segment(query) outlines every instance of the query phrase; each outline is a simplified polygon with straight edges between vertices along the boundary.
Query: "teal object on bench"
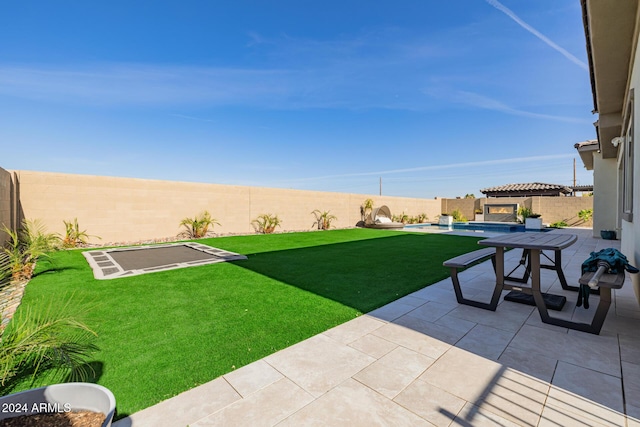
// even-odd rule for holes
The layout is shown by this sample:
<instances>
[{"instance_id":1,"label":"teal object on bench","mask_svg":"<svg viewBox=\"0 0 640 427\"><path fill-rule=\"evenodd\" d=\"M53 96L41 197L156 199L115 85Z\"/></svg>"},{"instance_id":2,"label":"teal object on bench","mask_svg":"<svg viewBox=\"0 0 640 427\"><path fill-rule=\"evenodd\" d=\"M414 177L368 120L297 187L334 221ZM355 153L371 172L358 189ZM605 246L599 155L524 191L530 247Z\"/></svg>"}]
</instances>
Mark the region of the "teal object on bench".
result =
<instances>
[{"instance_id":1,"label":"teal object on bench","mask_svg":"<svg viewBox=\"0 0 640 427\"><path fill-rule=\"evenodd\" d=\"M640 270L630 264L626 256L616 249L614 248L608 248L595 252L591 252L590 257L582 263L582 273L597 271L599 262L601 261L606 262L609 266L608 274L616 274L621 271L625 270L631 273L638 273Z\"/></svg>"},{"instance_id":2,"label":"teal object on bench","mask_svg":"<svg viewBox=\"0 0 640 427\"><path fill-rule=\"evenodd\" d=\"M631 273L639 273L638 269L630 264L626 256L614 248L608 248L595 252L591 252L589 258L582 263L582 274L598 271L599 267L604 266L607 274L617 274L621 273L625 270ZM591 288L586 284L581 284L578 294L578 299L576 305L578 307L584 306L585 310L589 308L589 296L591 292Z\"/></svg>"}]
</instances>

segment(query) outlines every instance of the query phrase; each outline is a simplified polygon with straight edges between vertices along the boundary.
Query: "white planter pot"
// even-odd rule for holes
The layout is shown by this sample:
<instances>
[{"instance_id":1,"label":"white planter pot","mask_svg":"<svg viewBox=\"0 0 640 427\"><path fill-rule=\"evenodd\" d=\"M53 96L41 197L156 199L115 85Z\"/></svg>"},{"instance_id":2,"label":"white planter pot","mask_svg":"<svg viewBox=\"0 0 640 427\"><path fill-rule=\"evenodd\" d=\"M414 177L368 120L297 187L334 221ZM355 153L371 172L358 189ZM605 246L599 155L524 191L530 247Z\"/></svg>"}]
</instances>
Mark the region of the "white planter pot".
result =
<instances>
[{"instance_id":1,"label":"white planter pot","mask_svg":"<svg viewBox=\"0 0 640 427\"><path fill-rule=\"evenodd\" d=\"M29 390L5 396L0 397L0 420L23 415L32 415L45 412L67 412L75 410L85 410L102 413L107 417L101 427L110 427L115 411L115 398L111 391L104 387L96 384L78 382L58 384Z\"/></svg>"},{"instance_id":2,"label":"white planter pot","mask_svg":"<svg viewBox=\"0 0 640 427\"><path fill-rule=\"evenodd\" d=\"M526 218L525 221L525 229L542 229L542 218Z\"/></svg>"},{"instance_id":3,"label":"white planter pot","mask_svg":"<svg viewBox=\"0 0 640 427\"><path fill-rule=\"evenodd\" d=\"M484 214L475 214L475 221L480 222L484 222Z\"/></svg>"},{"instance_id":4,"label":"white planter pot","mask_svg":"<svg viewBox=\"0 0 640 427\"><path fill-rule=\"evenodd\" d=\"M439 219L439 225L445 225L449 226L453 224L453 217L451 216L440 216Z\"/></svg>"}]
</instances>

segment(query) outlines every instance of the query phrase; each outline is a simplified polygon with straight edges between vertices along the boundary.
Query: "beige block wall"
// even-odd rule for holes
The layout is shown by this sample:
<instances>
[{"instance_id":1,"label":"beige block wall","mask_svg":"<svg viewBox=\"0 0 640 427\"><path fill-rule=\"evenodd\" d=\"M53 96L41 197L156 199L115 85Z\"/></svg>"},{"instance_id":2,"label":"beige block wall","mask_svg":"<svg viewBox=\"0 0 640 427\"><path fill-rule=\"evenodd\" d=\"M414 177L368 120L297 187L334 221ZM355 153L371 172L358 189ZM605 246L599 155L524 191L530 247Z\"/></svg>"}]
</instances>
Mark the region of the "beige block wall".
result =
<instances>
[{"instance_id":1,"label":"beige block wall","mask_svg":"<svg viewBox=\"0 0 640 427\"><path fill-rule=\"evenodd\" d=\"M592 227L593 223L593 219L586 222L579 219L578 212L583 209L593 209L594 200L593 197L510 197L467 199L442 199L442 211L450 214L453 210L458 209L471 221L474 217L474 209L478 208L482 209L485 204L516 204L520 207L525 207L531 209L534 213L541 214L544 223L551 224L560 221L565 221L569 226L588 227Z\"/></svg>"},{"instance_id":2,"label":"beige block wall","mask_svg":"<svg viewBox=\"0 0 640 427\"><path fill-rule=\"evenodd\" d=\"M413 217L424 212L431 221L436 221L440 214L458 209L470 220L474 220L474 210L488 203L517 203L543 215L544 223L551 223L562 220L571 225L591 227L591 223L582 223L577 216L577 211L593 207L593 197L552 197L476 199L424 199L345 193L338 193L154 180L25 171L14 171L19 183L21 208L25 219L40 219L51 232L64 233L64 222L77 218L81 228L103 239L91 238L91 243L124 242L175 237L181 230L178 223L207 209L220 224L213 227L216 233L250 233L254 231L251 223L259 214L276 214L282 221L281 231L297 231L314 229L313 210L328 211L338 218L332 224L335 228L353 227L360 219L360 207L366 198L372 198L375 207L387 205L395 216L404 213ZM11 172L0 169L0 217L10 221L10 202Z\"/></svg>"},{"instance_id":3,"label":"beige block wall","mask_svg":"<svg viewBox=\"0 0 640 427\"><path fill-rule=\"evenodd\" d=\"M7 171L1 168L0 169L0 227L6 226L12 229L12 216L11 212L12 208L11 189L11 174ZM0 247L6 242L7 237L6 233L0 232Z\"/></svg>"},{"instance_id":4,"label":"beige block wall","mask_svg":"<svg viewBox=\"0 0 640 427\"><path fill-rule=\"evenodd\" d=\"M442 199L441 209L441 213L445 213L452 214L455 210L459 210L465 218L471 221L475 219L475 209L480 206L480 199L460 198L462 199Z\"/></svg>"},{"instance_id":5,"label":"beige block wall","mask_svg":"<svg viewBox=\"0 0 640 427\"><path fill-rule=\"evenodd\" d=\"M176 236L181 231L179 224L182 219L194 216L207 209L220 224L215 226L214 231L218 233L249 233L254 231L251 223L258 215L268 213L278 215L283 222L278 231L311 230L314 221L313 210L329 211L338 218L331 224L337 228L354 226L360 219L360 207L366 198L372 198L375 206L388 205L393 214L405 213L415 215L425 212L432 220L440 213L440 200L422 199L253 187L81 175L25 171L15 171L18 177L21 201L24 217L28 219L40 219L51 232L64 233L63 221L77 218L81 228L86 230L90 235L100 236L102 240L92 238L90 242L127 242Z\"/></svg>"},{"instance_id":6,"label":"beige block wall","mask_svg":"<svg viewBox=\"0 0 640 427\"><path fill-rule=\"evenodd\" d=\"M578 216L579 211L585 209L593 209L593 197L532 197L532 203L534 212L542 214L543 222L551 224L560 221L566 222L569 226L586 227L593 227L593 218L586 222L582 221Z\"/></svg>"}]
</instances>

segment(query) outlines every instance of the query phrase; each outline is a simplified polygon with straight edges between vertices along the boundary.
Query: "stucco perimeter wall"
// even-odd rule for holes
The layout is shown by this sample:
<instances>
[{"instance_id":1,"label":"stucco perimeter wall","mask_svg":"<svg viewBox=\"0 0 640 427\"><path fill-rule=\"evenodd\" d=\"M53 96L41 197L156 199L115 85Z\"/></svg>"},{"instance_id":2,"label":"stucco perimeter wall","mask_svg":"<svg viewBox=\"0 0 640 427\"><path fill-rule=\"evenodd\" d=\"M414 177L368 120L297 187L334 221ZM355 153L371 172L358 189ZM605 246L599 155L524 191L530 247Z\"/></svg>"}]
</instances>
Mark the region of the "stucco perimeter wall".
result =
<instances>
[{"instance_id":1,"label":"stucco perimeter wall","mask_svg":"<svg viewBox=\"0 0 640 427\"><path fill-rule=\"evenodd\" d=\"M11 209L12 209L11 186L11 174L7 171L1 168L0 169L0 227L6 226L10 228L13 228ZM8 236L4 233L0 232L0 246L4 245Z\"/></svg>"},{"instance_id":2,"label":"stucco perimeter wall","mask_svg":"<svg viewBox=\"0 0 640 427\"><path fill-rule=\"evenodd\" d=\"M586 222L582 221L578 216L579 211L585 209L593 209L594 205L594 197L563 197L538 196L534 197L503 197L468 199L442 199L442 212L451 214L454 210L458 209L467 219L474 220L474 209L483 209L484 204L516 204L520 207L526 207L530 209L535 213L542 215L543 223L552 224L560 221L564 221L570 226L589 227L593 226L593 218Z\"/></svg>"},{"instance_id":3,"label":"stucco perimeter wall","mask_svg":"<svg viewBox=\"0 0 640 427\"><path fill-rule=\"evenodd\" d=\"M250 233L254 231L251 222L260 214L275 214L282 220L282 226L276 231L311 230L314 222L313 210L328 211L338 218L331 224L337 228L354 226L360 219L360 207L367 198L374 199L374 206L388 205L393 214L405 213L415 215L425 212L432 220L440 213L440 200L421 199L253 187L124 178L25 171L15 171L18 178L23 218L41 220L50 232L64 233L64 220L70 221L77 217L80 228L101 239L91 238L91 243L110 242L127 242L176 236L181 230L179 224L182 219L192 217L207 209L220 224L213 229L218 233Z\"/></svg>"},{"instance_id":4,"label":"stucco perimeter wall","mask_svg":"<svg viewBox=\"0 0 640 427\"><path fill-rule=\"evenodd\" d=\"M586 222L582 221L578 216L578 212L584 209L593 209L593 197L532 197L532 210L537 213L541 213L544 223L554 223L560 221L566 222L569 226L592 227L593 223L593 218Z\"/></svg>"},{"instance_id":5,"label":"stucco perimeter wall","mask_svg":"<svg viewBox=\"0 0 640 427\"><path fill-rule=\"evenodd\" d=\"M475 208L481 208L480 202L485 199L460 198L462 199L445 199L440 200L442 201L441 208L441 213L451 214L455 211L458 210L466 219L471 221L474 220L475 212Z\"/></svg>"}]
</instances>

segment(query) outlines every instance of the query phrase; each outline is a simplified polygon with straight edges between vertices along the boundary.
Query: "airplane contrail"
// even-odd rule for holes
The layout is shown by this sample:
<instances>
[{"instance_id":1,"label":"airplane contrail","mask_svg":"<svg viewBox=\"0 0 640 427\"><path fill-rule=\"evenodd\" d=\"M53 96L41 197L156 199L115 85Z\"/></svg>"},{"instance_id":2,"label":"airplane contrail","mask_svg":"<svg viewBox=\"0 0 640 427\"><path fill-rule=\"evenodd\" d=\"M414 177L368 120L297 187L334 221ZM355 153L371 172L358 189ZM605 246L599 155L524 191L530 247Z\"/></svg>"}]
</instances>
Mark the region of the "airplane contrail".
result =
<instances>
[{"instance_id":1,"label":"airplane contrail","mask_svg":"<svg viewBox=\"0 0 640 427\"><path fill-rule=\"evenodd\" d=\"M382 171L353 173L321 176L296 179L295 181L306 181L326 179L365 176L373 176L394 174L421 171L450 169L455 168L477 166L483 166L504 164L539 161L574 157L574 154L560 154L556 155L535 156L514 158L457 163L425 166L410 168L398 169Z\"/></svg>"},{"instance_id":2,"label":"airplane contrail","mask_svg":"<svg viewBox=\"0 0 640 427\"><path fill-rule=\"evenodd\" d=\"M582 68L586 70L589 69L588 65L561 47L517 16L516 14L497 0L484 0L489 4L505 14L522 27L534 35L545 43Z\"/></svg>"}]
</instances>

